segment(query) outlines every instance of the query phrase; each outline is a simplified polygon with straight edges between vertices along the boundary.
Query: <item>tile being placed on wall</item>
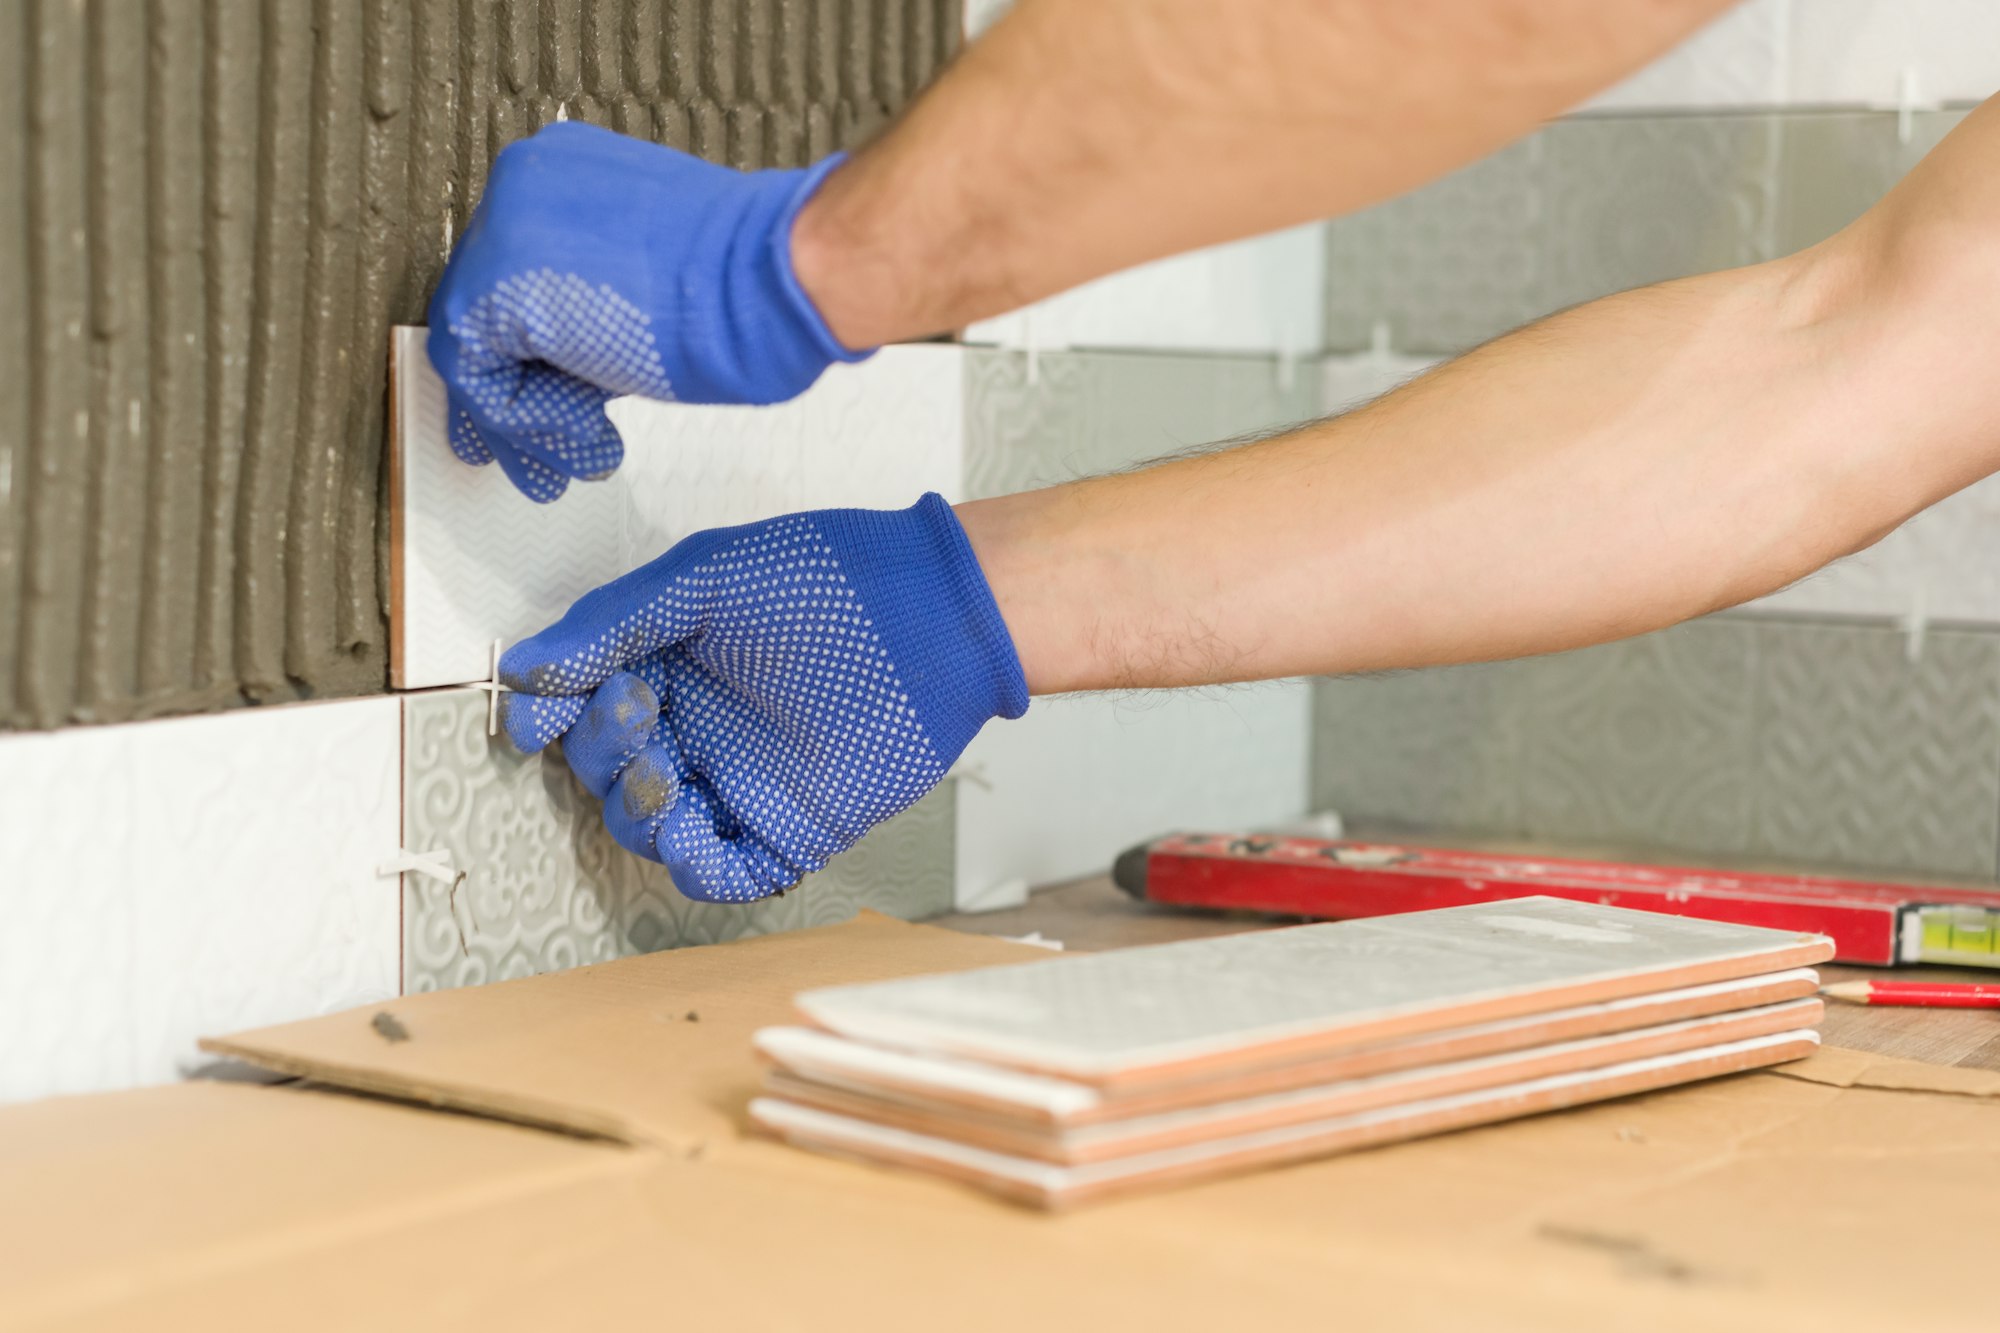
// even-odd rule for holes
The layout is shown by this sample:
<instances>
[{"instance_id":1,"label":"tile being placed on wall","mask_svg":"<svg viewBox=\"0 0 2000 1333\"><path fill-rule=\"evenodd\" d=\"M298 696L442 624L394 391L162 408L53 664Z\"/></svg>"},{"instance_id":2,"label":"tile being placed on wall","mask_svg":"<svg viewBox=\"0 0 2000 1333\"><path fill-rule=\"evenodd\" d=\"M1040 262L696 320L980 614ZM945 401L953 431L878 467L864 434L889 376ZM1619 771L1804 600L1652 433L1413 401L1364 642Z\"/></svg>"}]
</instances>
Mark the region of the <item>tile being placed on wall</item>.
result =
<instances>
[{"instance_id":1,"label":"tile being placed on wall","mask_svg":"<svg viewBox=\"0 0 2000 1333\"><path fill-rule=\"evenodd\" d=\"M930 490L959 499L964 422L964 350L950 344L889 346L861 365L832 367L812 389L791 403L765 408L686 406L625 398L609 409L627 445L620 561L628 567L651 559L691 532L814 507L906 507Z\"/></svg>"},{"instance_id":2,"label":"tile being placed on wall","mask_svg":"<svg viewBox=\"0 0 2000 1333\"><path fill-rule=\"evenodd\" d=\"M422 348L423 330L397 330L399 488L392 525L392 678L400 689L456 684L487 677L492 640L513 641L551 623L582 593L654 556L691 531L827 505L901 506L934 489L955 498L962 427L962 350L943 345L888 348L860 365L833 367L806 395L768 408L702 407L628 399L615 402L610 411L627 444L624 465L607 481L575 484L553 505L536 505L521 497L496 467L469 468L446 445L444 391Z\"/></svg>"},{"instance_id":3,"label":"tile being placed on wall","mask_svg":"<svg viewBox=\"0 0 2000 1333\"><path fill-rule=\"evenodd\" d=\"M397 688L413 689L487 678L492 640L518 638L556 619L577 596L618 573L624 512L623 480L573 485L554 505L538 505L519 493L496 466L467 467L448 448L446 392L424 349L425 329L405 327L393 333L395 408L391 529L391 679Z\"/></svg>"},{"instance_id":4,"label":"tile being placed on wall","mask_svg":"<svg viewBox=\"0 0 2000 1333\"><path fill-rule=\"evenodd\" d=\"M1317 350L1321 344L1324 244L1318 223L1159 260L1094 281L1012 313L973 325L964 333L966 343L1056 349L1132 349L1299 354Z\"/></svg>"},{"instance_id":5,"label":"tile being placed on wall","mask_svg":"<svg viewBox=\"0 0 2000 1333\"><path fill-rule=\"evenodd\" d=\"M484 983L684 944L704 943L847 919L863 906L910 919L942 912L952 905L953 795L951 782L871 833L864 841L782 897L753 905L700 904L681 897L662 867L624 852L604 831L598 802L582 790L554 750L528 758L485 732L485 701L476 691L444 690L408 696L405 717L405 844L415 852L445 851L467 878L455 888L416 874L404 876L404 985L411 991Z\"/></svg>"},{"instance_id":6,"label":"tile being placed on wall","mask_svg":"<svg viewBox=\"0 0 2000 1333\"><path fill-rule=\"evenodd\" d=\"M1315 683L1312 804L1338 807L1351 822L1564 841L1629 843L1697 856L1748 856L1871 870L1991 877L2000 847L2000 634L1935 631L1914 663L1896 631L1859 625L1811 625L1722 616L1602 648L1518 662Z\"/></svg>"},{"instance_id":7,"label":"tile being placed on wall","mask_svg":"<svg viewBox=\"0 0 2000 1333\"><path fill-rule=\"evenodd\" d=\"M0 1100L164 1082L207 1061L193 1048L196 1037L294 1019L391 996L397 992L398 920L395 880L376 873L399 850L399 701L376 698L0 738L0 863L6 864L12 914L0 947Z\"/></svg>"},{"instance_id":8,"label":"tile being placed on wall","mask_svg":"<svg viewBox=\"0 0 2000 1333\"><path fill-rule=\"evenodd\" d=\"M1385 345L1403 353L1454 353L1570 304L1673 277L1755 262L1774 254L1780 125L1770 117L1705 115L1582 119L1561 122L1411 195L1328 225L1328 346L1337 351Z\"/></svg>"}]
</instances>

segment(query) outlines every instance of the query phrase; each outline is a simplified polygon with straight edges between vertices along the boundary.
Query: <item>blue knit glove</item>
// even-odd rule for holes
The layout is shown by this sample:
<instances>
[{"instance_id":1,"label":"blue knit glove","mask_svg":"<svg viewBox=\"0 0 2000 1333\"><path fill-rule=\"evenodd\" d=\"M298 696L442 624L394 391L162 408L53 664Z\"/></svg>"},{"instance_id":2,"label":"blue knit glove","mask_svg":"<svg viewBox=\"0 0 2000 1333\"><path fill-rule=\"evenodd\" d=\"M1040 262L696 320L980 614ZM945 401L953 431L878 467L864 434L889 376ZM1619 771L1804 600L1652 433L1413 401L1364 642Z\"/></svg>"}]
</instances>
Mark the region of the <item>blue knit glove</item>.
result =
<instances>
[{"instance_id":1,"label":"blue knit glove","mask_svg":"<svg viewBox=\"0 0 2000 1333\"><path fill-rule=\"evenodd\" d=\"M452 255L429 308L429 353L451 397L451 447L469 464L497 461L517 487L537 502L558 498L571 478L600 479L618 467L624 448L603 407L612 396L629 394L694 403L766 404L790 398L809 387L830 362L867 356L839 344L792 272L789 235L799 209L840 159L837 154L806 170L744 173L578 122L559 122L501 150L469 227Z\"/></svg>"},{"instance_id":2,"label":"blue knit glove","mask_svg":"<svg viewBox=\"0 0 2000 1333\"><path fill-rule=\"evenodd\" d=\"M605 823L621 846L666 865L683 894L703 900L748 901L784 890L933 787L987 719L1024 714L1028 691L1009 633L956 515L933 493L902 511L822 510L692 535L656 560L580 598L557 624L507 650L501 661L505 726L516 747L531 753L560 737L569 767L605 804Z\"/></svg>"}]
</instances>

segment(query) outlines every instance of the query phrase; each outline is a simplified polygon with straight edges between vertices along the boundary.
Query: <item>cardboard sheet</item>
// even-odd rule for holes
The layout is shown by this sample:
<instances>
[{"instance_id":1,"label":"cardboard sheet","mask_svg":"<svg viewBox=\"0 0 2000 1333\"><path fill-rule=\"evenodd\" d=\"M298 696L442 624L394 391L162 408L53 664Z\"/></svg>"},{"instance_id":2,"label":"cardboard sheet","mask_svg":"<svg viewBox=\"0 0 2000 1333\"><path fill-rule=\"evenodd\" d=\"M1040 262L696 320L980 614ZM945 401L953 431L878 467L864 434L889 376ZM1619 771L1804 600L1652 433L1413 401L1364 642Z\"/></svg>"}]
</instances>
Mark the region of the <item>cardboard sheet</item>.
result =
<instances>
[{"instance_id":1,"label":"cardboard sheet","mask_svg":"<svg viewBox=\"0 0 2000 1333\"><path fill-rule=\"evenodd\" d=\"M720 1325L733 1331L866 1324L872 1330L1073 1326L1592 1330L1984 1329L1991 1304L1973 1280L1917 1281L1918 1274L1977 1275L1991 1262L1992 1200L2000 1195L2000 1078L1839 1051L1759 1073L1167 1192L1069 1216L1043 1217L937 1181L820 1158L740 1133L759 1075L748 1033L785 1016L792 988L1034 957L1027 948L868 918L793 936L641 958L505 985L396 1001L411 1040L391 1045L368 1027L374 1007L233 1040L296 1067L449 1090L460 1105L532 1096L563 1115L630 1126L649 1146L621 1148L323 1090L189 1086L0 1109L0 1328L313 1329L402 1326L470 1333ZM572 1039L602 1043L591 1060L565 1050ZM694 996L700 1020L667 1022Z\"/></svg>"},{"instance_id":2,"label":"cardboard sheet","mask_svg":"<svg viewBox=\"0 0 2000 1333\"><path fill-rule=\"evenodd\" d=\"M729 945L663 952L480 987L406 996L396 1002L202 1042L205 1051L359 1090L581 1134L689 1149L729 1133L756 1077L751 1038L756 1029L793 1018L792 996L796 989L848 979L886 979L928 972L961 970L1045 955L1040 949L944 930L914 927L866 910L846 926L782 933ZM409 1039L386 1041L373 1021L379 1012L391 1012Z\"/></svg>"}]
</instances>

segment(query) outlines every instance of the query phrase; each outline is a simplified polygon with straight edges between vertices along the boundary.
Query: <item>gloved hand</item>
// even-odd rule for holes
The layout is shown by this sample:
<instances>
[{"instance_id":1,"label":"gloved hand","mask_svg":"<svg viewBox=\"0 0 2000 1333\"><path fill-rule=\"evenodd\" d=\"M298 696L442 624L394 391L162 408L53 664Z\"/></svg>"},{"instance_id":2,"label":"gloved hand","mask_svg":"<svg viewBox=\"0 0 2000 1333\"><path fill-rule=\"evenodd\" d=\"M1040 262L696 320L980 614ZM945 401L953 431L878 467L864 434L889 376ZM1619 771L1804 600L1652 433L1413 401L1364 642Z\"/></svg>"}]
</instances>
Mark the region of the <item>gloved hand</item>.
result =
<instances>
[{"instance_id":1,"label":"gloved hand","mask_svg":"<svg viewBox=\"0 0 2000 1333\"><path fill-rule=\"evenodd\" d=\"M500 151L468 229L455 248L430 305L428 349L451 397L451 447L469 464L497 461L517 487L536 501L552 501L572 478L603 478L622 461L622 443L603 409L609 398L626 393L693 403L769 404L801 393L833 361L863 359L833 336L793 273L790 236L795 215L840 158L836 155L807 170L741 172L579 122L558 122Z\"/></svg>"},{"instance_id":2,"label":"gloved hand","mask_svg":"<svg viewBox=\"0 0 2000 1333\"><path fill-rule=\"evenodd\" d=\"M509 648L500 662L505 726L516 747L532 753L560 736L566 761L589 790L603 799L605 824L621 846L666 865L682 893L702 900L747 901L782 891L933 787L987 719L1024 714L1029 695L1011 637L963 530L949 506L934 493L902 511L822 510L692 535L656 560L584 596L553 626Z\"/></svg>"}]
</instances>

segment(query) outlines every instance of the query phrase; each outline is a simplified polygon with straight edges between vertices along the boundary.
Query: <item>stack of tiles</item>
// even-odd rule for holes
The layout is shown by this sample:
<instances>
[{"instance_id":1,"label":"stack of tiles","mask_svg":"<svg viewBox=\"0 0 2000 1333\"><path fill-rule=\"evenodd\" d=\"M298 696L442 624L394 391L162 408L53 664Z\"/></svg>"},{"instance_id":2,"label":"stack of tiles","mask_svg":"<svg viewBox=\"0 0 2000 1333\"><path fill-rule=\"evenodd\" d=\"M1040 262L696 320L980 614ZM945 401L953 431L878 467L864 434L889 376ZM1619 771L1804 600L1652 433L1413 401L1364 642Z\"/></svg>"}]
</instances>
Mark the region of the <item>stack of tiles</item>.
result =
<instances>
[{"instance_id":1,"label":"stack of tiles","mask_svg":"<svg viewBox=\"0 0 2000 1333\"><path fill-rule=\"evenodd\" d=\"M762 1029L754 1042L772 1069L751 1116L761 1130L805 1148L924 1169L1043 1207L1060 1207L1151 1187L1478 1125L1776 1064L1811 1053L1822 1009L1812 965L1832 956L1828 938L1541 897L805 992L795 1002L810 1025Z\"/></svg>"}]
</instances>

